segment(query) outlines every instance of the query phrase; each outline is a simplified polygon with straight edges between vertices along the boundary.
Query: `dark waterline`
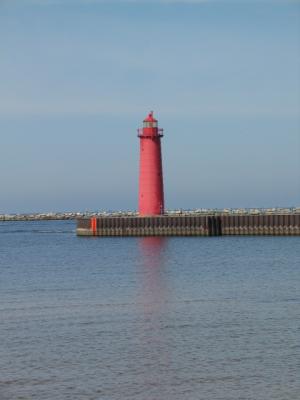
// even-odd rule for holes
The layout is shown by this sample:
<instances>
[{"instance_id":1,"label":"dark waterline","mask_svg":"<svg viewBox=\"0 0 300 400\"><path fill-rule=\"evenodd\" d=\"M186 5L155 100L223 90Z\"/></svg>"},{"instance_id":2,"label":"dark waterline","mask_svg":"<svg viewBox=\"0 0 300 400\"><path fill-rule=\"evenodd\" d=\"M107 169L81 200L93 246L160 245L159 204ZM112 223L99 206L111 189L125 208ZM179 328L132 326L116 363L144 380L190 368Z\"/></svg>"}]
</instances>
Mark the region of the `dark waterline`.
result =
<instances>
[{"instance_id":1,"label":"dark waterline","mask_svg":"<svg viewBox=\"0 0 300 400\"><path fill-rule=\"evenodd\" d=\"M76 238L74 221L0 222L0 315L1 319L0 400L31 399L72 399L207 400L265 400L270 399L290 400L299 398L300 388L300 316L299 312L300 294L300 237L130 238Z\"/></svg>"}]
</instances>

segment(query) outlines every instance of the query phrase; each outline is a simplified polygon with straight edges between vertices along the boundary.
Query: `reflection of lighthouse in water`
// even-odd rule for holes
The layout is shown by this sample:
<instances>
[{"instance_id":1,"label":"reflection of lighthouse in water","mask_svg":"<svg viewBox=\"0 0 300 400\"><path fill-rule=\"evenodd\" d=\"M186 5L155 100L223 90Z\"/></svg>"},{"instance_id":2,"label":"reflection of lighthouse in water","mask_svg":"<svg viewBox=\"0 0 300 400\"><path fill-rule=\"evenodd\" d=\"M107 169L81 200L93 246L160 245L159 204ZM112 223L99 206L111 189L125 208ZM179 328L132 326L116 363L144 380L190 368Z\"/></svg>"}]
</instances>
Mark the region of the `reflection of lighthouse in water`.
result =
<instances>
[{"instance_id":1,"label":"reflection of lighthouse in water","mask_svg":"<svg viewBox=\"0 0 300 400\"><path fill-rule=\"evenodd\" d=\"M164 393L164 388L168 386L167 382L170 378L169 370L171 357L170 354L170 343L167 336L166 326L168 323L168 311L169 303L168 299L169 295L167 288L165 269L165 258L168 239L160 237L146 237L138 239L140 250L139 274L140 278L139 298L138 302L141 308L139 312L141 319L139 326L139 339L140 343L138 356L145 361L147 372L146 382L152 390L154 381L156 386L160 388L160 398L166 398L168 393Z\"/></svg>"},{"instance_id":2,"label":"reflection of lighthouse in water","mask_svg":"<svg viewBox=\"0 0 300 400\"><path fill-rule=\"evenodd\" d=\"M163 135L163 130L158 128L158 121L153 116L153 111L146 118L143 123L143 128L138 130L140 141L140 163L139 186L139 215L159 215L164 213L164 201L163 178L162 167L161 144L161 138Z\"/></svg>"},{"instance_id":3,"label":"reflection of lighthouse in water","mask_svg":"<svg viewBox=\"0 0 300 400\"><path fill-rule=\"evenodd\" d=\"M143 280L141 289L142 303L144 308L144 312L150 314L154 312L164 311L164 305L166 301L167 292L164 274L164 253L168 239L163 237L147 237L138 239L141 251L141 263L143 267Z\"/></svg>"}]
</instances>

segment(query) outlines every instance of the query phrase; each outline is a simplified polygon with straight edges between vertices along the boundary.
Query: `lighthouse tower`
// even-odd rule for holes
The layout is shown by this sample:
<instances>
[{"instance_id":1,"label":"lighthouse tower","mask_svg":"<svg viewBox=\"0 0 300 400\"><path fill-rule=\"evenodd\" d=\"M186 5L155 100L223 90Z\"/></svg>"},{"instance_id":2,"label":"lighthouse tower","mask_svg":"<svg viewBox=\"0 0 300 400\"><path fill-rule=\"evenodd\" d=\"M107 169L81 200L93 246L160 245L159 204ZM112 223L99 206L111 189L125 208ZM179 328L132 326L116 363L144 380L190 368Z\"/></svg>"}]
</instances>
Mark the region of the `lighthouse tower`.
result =
<instances>
[{"instance_id":1,"label":"lighthouse tower","mask_svg":"<svg viewBox=\"0 0 300 400\"><path fill-rule=\"evenodd\" d=\"M149 114L143 122L143 128L138 130L138 136L140 139L140 160L139 183L139 215L143 216L148 215L159 215L164 213L164 202L163 179L162 167L161 146L161 137L163 137L163 130L158 128L158 121L153 116L153 112L150 112Z\"/></svg>"}]
</instances>

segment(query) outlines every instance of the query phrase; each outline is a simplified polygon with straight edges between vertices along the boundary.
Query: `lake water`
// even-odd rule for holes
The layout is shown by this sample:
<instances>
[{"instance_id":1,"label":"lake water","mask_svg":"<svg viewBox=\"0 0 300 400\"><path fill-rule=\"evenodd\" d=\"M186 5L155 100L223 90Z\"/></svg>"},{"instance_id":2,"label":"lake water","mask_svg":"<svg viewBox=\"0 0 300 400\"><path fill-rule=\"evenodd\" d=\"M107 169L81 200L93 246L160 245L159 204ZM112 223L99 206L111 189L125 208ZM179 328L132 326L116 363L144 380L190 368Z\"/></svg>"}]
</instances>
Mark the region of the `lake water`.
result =
<instances>
[{"instance_id":1,"label":"lake water","mask_svg":"<svg viewBox=\"0 0 300 400\"><path fill-rule=\"evenodd\" d=\"M218 400L299 400L300 393L300 237L98 238L76 237L74 221L52 222L0 222L0 399L77 400L89 399L118 400Z\"/></svg>"}]
</instances>

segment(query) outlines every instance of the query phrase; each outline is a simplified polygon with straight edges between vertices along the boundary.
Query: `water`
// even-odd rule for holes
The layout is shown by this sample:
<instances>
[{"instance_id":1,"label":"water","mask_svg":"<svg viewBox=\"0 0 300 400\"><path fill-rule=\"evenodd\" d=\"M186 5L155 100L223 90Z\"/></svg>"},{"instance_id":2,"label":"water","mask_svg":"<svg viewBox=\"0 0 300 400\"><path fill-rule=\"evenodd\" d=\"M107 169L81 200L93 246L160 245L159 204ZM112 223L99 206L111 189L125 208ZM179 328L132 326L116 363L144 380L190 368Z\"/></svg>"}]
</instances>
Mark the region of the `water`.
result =
<instances>
[{"instance_id":1,"label":"water","mask_svg":"<svg viewBox=\"0 0 300 400\"><path fill-rule=\"evenodd\" d=\"M75 222L20 222L0 223L0 399L77 400L86 399L117 400L121 399L140 400L251 400L298 400L300 395L300 289L300 237L146 238L78 238L75 234Z\"/></svg>"}]
</instances>

